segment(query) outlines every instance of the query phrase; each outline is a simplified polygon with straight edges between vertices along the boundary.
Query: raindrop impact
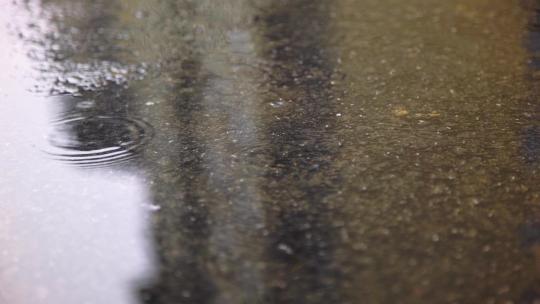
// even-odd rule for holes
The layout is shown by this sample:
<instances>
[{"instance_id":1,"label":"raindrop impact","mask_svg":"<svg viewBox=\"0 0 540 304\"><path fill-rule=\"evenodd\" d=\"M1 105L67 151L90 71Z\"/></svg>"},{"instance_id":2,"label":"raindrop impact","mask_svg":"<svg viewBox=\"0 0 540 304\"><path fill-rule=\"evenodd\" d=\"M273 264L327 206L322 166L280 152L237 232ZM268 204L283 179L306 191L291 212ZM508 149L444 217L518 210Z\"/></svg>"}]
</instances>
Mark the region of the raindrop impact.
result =
<instances>
[{"instance_id":1,"label":"raindrop impact","mask_svg":"<svg viewBox=\"0 0 540 304\"><path fill-rule=\"evenodd\" d=\"M68 164L83 167L99 167L115 165L126 162L138 156L141 150L153 136L153 127L142 120L125 117L102 116L79 117L69 117L53 122L51 131L47 138L48 147L45 152L53 158Z\"/></svg>"}]
</instances>

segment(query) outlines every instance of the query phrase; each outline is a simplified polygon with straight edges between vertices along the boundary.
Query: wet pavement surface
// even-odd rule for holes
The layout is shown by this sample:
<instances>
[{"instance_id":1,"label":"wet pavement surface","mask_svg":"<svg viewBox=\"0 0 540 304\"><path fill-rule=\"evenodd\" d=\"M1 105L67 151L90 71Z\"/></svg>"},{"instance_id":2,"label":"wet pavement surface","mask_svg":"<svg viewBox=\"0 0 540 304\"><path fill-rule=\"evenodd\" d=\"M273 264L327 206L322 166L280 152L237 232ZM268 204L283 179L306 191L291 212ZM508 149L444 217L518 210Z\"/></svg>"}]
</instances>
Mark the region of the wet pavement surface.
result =
<instances>
[{"instance_id":1,"label":"wet pavement surface","mask_svg":"<svg viewBox=\"0 0 540 304\"><path fill-rule=\"evenodd\" d=\"M13 304L340 303L499 303L532 304L540 302L540 2L500 0L223 0L96 0L0 0L0 304Z\"/></svg>"}]
</instances>

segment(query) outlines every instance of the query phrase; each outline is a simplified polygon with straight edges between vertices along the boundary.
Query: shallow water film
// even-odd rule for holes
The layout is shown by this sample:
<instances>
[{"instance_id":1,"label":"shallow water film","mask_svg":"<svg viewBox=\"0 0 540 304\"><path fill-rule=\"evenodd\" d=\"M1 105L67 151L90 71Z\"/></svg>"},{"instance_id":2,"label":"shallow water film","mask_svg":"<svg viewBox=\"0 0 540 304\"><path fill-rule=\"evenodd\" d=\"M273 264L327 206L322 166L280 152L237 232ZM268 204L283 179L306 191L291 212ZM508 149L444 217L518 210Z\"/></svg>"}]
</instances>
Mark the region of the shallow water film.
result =
<instances>
[{"instance_id":1,"label":"shallow water film","mask_svg":"<svg viewBox=\"0 0 540 304\"><path fill-rule=\"evenodd\" d=\"M101 0L0 0L0 304L192 304L289 303L300 304L443 303L540 304L540 1L530 0Z\"/></svg>"}]
</instances>

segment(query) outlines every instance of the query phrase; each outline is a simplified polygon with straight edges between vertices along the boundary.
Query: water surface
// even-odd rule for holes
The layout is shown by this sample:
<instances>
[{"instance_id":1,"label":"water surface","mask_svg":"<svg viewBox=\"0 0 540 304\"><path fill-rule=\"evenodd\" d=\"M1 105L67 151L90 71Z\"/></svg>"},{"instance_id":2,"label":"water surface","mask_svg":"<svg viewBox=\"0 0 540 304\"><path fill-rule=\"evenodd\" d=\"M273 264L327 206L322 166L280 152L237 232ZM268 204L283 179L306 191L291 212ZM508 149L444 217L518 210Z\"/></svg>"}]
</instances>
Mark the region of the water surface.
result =
<instances>
[{"instance_id":1,"label":"water surface","mask_svg":"<svg viewBox=\"0 0 540 304\"><path fill-rule=\"evenodd\" d=\"M534 1L336 0L258 0L197 1L117 0L111 1L9 0L1 1L0 106L0 304L71 303L164 304L183 303L535 303L540 301L540 114L538 77L540 52L538 3Z\"/></svg>"}]
</instances>

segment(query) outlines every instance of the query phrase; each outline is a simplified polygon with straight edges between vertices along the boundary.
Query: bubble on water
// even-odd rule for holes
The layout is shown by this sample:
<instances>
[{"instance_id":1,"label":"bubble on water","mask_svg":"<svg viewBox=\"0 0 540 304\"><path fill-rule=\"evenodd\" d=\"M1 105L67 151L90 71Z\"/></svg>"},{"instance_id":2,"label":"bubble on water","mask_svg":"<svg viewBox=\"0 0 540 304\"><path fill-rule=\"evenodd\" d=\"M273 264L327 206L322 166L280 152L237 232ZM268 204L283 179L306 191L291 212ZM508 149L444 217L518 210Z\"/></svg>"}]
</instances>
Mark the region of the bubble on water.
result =
<instances>
[{"instance_id":1,"label":"bubble on water","mask_svg":"<svg viewBox=\"0 0 540 304\"><path fill-rule=\"evenodd\" d=\"M95 105L95 101L91 100L85 100L78 102L76 105L77 108L82 109L87 109L91 108Z\"/></svg>"},{"instance_id":2,"label":"bubble on water","mask_svg":"<svg viewBox=\"0 0 540 304\"><path fill-rule=\"evenodd\" d=\"M283 243L279 243L277 249L282 252L283 252L288 255L292 255L294 252L292 248L288 245Z\"/></svg>"},{"instance_id":3,"label":"bubble on water","mask_svg":"<svg viewBox=\"0 0 540 304\"><path fill-rule=\"evenodd\" d=\"M51 131L47 138L47 147L44 151L55 159L71 165L86 167L102 167L125 162L138 156L141 149L153 135L153 128L147 123L141 120L125 117L103 116L90 116L86 117L79 116L75 117L69 117L53 122Z\"/></svg>"},{"instance_id":4,"label":"bubble on water","mask_svg":"<svg viewBox=\"0 0 540 304\"><path fill-rule=\"evenodd\" d=\"M146 203L148 204L143 204L143 208L151 212L156 212L160 210L162 206L151 203Z\"/></svg>"},{"instance_id":5,"label":"bubble on water","mask_svg":"<svg viewBox=\"0 0 540 304\"><path fill-rule=\"evenodd\" d=\"M270 106L274 108L279 108L284 106L285 105L285 101L281 100L278 100L270 102Z\"/></svg>"}]
</instances>

